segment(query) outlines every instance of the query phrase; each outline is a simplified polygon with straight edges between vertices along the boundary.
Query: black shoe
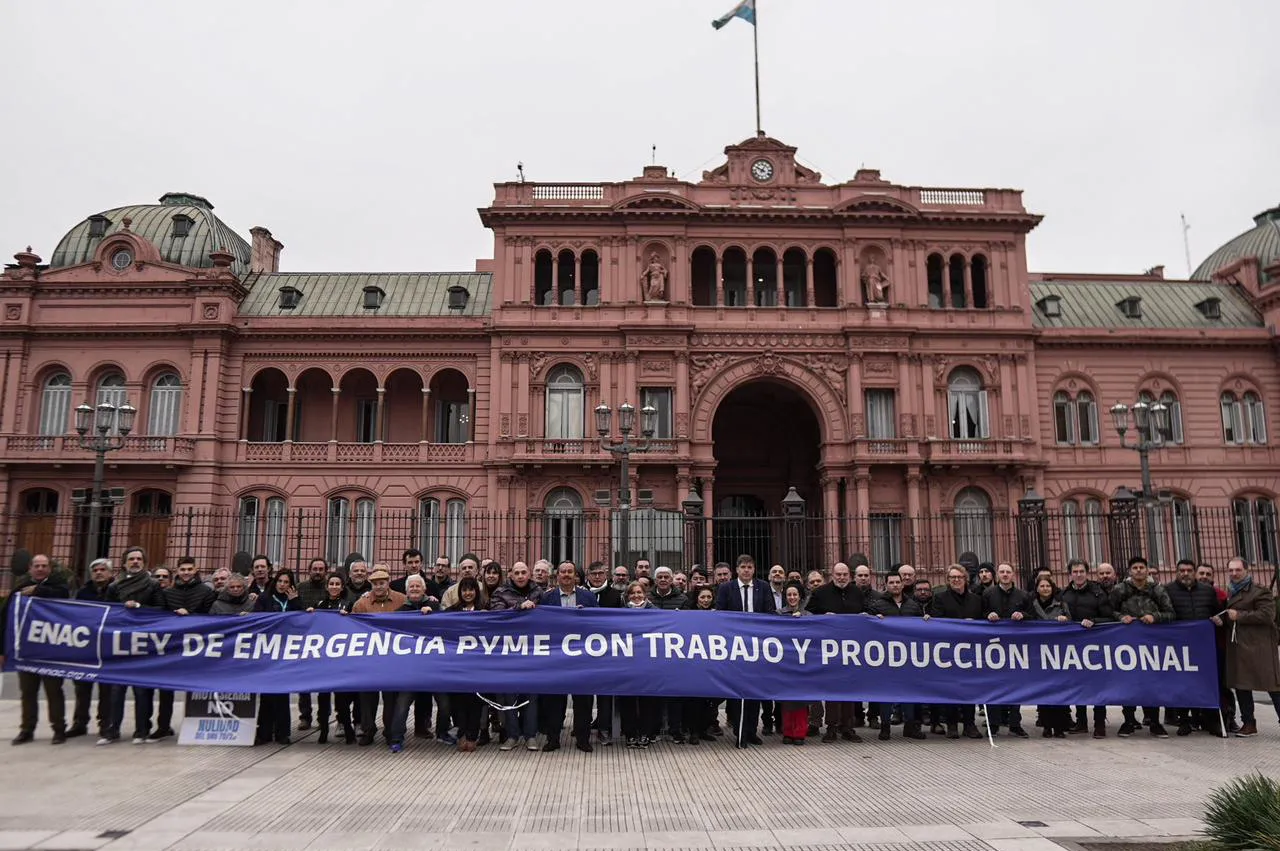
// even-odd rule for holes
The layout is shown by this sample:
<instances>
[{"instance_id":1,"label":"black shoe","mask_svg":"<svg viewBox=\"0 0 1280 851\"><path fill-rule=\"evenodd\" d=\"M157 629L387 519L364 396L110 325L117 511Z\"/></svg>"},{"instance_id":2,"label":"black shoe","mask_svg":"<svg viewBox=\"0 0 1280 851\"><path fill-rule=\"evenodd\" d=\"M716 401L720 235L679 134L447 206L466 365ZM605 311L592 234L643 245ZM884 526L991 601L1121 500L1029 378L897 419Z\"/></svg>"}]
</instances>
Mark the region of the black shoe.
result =
<instances>
[{"instance_id":1,"label":"black shoe","mask_svg":"<svg viewBox=\"0 0 1280 851\"><path fill-rule=\"evenodd\" d=\"M146 740L151 743L159 742L166 738L173 736L175 732L170 728L158 728L147 736L146 735Z\"/></svg>"},{"instance_id":2,"label":"black shoe","mask_svg":"<svg viewBox=\"0 0 1280 851\"><path fill-rule=\"evenodd\" d=\"M851 731L845 731L840 734L840 738L845 741L858 743L863 741L859 734L850 730Z\"/></svg>"},{"instance_id":3,"label":"black shoe","mask_svg":"<svg viewBox=\"0 0 1280 851\"><path fill-rule=\"evenodd\" d=\"M710 734L704 732L694 737L691 736L691 739L695 738L705 742L715 742L716 737Z\"/></svg>"},{"instance_id":4,"label":"black shoe","mask_svg":"<svg viewBox=\"0 0 1280 851\"><path fill-rule=\"evenodd\" d=\"M1105 724L1097 724L1093 729L1092 737L1095 739L1101 739L1106 738L1107 732Z\"/></svg>"},{"instance_id":5,"label":"black shoe","mask_svg":"<svg viewBox=\"0 0 1280 851\"><path fill-rule=\"evenodd\" d=\"M947 731L942 724L935 723L930 726L929 732L934 735L946 735Z\"/></svg>"},{"instance_id":6,"label":"black shoe","mask_svg":"<svg viewBox=\"0 0 1280 851\"><path fill-rule=\"evenodd\" d=\"M328 725L324 725L320 727L318 738L318 744L327 744L328 740L329 730Z\"/></svg>"},{"instance_id":7,"label":"black shoe","mask_svg":"<svg viewBox=\"0 0 1280 851\"><path fill-rule=\"evenodd\" d=\"M673 733L671 736L671 740L672 744L686 744L686 739L682 734L678 733Z\"/></svg>"},{"instance_id":8,"label":"black shoe","mask_svg":"<svg viewBox=\"0 0 1280 851\"><path fill-rule=\"evenodd\" d=\"M1042 738L1052 738L1054 734L1052 728L1046 727L1042 733Z\"/></svg>"},{"instance_id":9,"label":"black shoe","mask_svg":"<svg viewBox=\"0 0 1280 851\"><path fill-rule=\"evenodd\" d=\"M905 725L903 733L903 737L915 740L926 740L927 736L923 731L919 723Z\"/></svg>"},{"instance_id":10,"label":"black shoe","mask_svg":"<svg viewBox=\"0 0 1280 851\"><path fill-rule=\"evenodd\" d=\"M281 745L291 745L292 743L291 738L288 736L275 737L275 743Z\"/></svg>"},{"instance_id":11,"label":"black shoe","mask_svg":"<svg viewBox=\"0 0 1280 851\"><path fill-rule=\"evenodd\" d=\"M982 735L975 724L964 724L964 734L967 738L974 739L978 739L982 738Z\"/></svg>"},{"instance_id":12,"label":"black shoe","mask_svg":"<svg viewBox=\"0 0 1280 851\"><path fill-rule=\"evenodd\" d=\"M1138 729L1138 725L1134 722L1126 720L1122 724L1118 730L1117 735L1122 738L1129 737Z\"/></svg>"},{"instance_id":13,"label":"black shoe","mask_svg":"<svg viewBox=\"0 0 1280 851\"><path fill-rule=\"evenodd\" d=\"M745 741L741 741L736 743L735 747L738 749L749 749L749 744Z\"/></svg>"},{"instance_id":14,"label":"black shoe","mask_svg":"<svg viewBox=\"0 0 1280 851\"><path fill-rule=\"evenodd\" d=\"M773 735L774 729L772 725L767 724L763 725L762 734L767 736Z\"/></svg>"},{"instance_id":15,"label":"black shoe","mask_svg":"<svg viewBox=\"0 0 1280 851\"><path fill-rule=\"evenodd\" d=\"M1158 722L1154 722L1149 729L1150 735L1154 737L1163 739L1168 738L1168 734L1164 726Z\"/></svg>"},{"instance_id":16,"label":"black shoe","mask_svg":"<svg viewBox=\"0 0 1280 851\"><path fill-rule=\"evenodd\" d=\"M701 738L696 735L691 735L686 739L681 739L686 743L691 746L699 746L701 743Z\"/></svg>"},{"instance_id":17,"label":"black shoe","mask_svg":"<svg viewBox=\"0 0 1280 851\"><path fill-rule=\"evenodd\" d=\"M557 738L549 738L542 748L542 752L550 752L558 750L561 746Z\"/></svg>"},{"instance_id":18,"label":"black shoe","mask_svg":"<svg viewBox=\"0 0 1280 851\"><path fill-rule=\"evenodd\" d=\"M480 734L476 743L478 747L487 745L491 743L491 739L489 731L485 728Z\"/></svg>"},{"instance_id":19,"label":"black shoe","mask_svg":"<svg viewBox=\"0 0 1280 851\"><path fill-rule=\"evenodd\" d=\"M33 733L27 732L20 732L10 743L15 746L31 742L35 739Z\"/></svg>"},{"instance_id":20,"label":"black shoe","mask_svg":"<svg viewBox=\"0 0 1280 851\"><path fill-rule=\"evenodd\" d=\"M310 718L301 717L297 725L297 729L300 731L308 731L312 726Z\"/></svg>"},{"instance_id":21,"label":"black shoe","mask_svg":"<svg viewBox=\"0 0 1280 851\"><path fill-rule=\"evenodd\" d=\"M945 735L947 739L959 739L960 735L957 724L946 724L946 731ZM968 726L966 725L966 731Z\"/></svg>"},{"instance_id":22,"label":"black shoe","mask_svg":"<svg viewBox=\"0 0 1280 851\"><path fill-rule=\"evenodd\" d=\"M890 725L882 725L880 728L878 738L882 741L886 741L890 740L892 735Z\"/></svg>"},{"instance_id":23,"label":"black shoe","mask_svg":"<svg viewBox=\"0 0 1280 851\"><path fill-rule=\"evenodd\" d=\"M1058 729L1053 732L1053 738L1058 739L1063 739L1067 738L1067 732L1062 729Z\"/></svg>"},{"instance_id":24,"label":"black shoe","mask_svg":"<svg viewBox=\"0 0 1280 851\"><path fill-rule=\"evenodd\" d=\"M87 727L84 725L74 725L67 729L65 735L66 738L74 738L87 735Z\"/></svg>"},{"instance_id":25,"label":"black shoe","mask_svg":"<svg viewBox=\"0 0 1280 851\"><path fill-rule=\"evenodd\" d=\"M374 740L374 736L362 734L358 737L357 741L358 745L363 747L372 745Z\"/></svg>"},{"instance_id":26,"label":"black shoe","mask_svg":"<svg viewBox=\"0 0 1280 851\"><path fill-rule=\"evenodd\" d=\"M579 739L575 741L575 747L579 750L586 753L591 753L594 749L589 740L583 739Z\"/></svg>"},{"instance_id":27,"label":"black shoe","mask_svg":"<svg viewBox=\"0 0 1280 851\"><path fill-rule=\"evenodd\" d=\"M1084 734L1089 732L1089 728L1086 722L1078 721L1066 732L1073 734Z\"/></svg>"},{"instance_id":28,"label":"black shoe","mask_svg":"<svg viewBox=\"0 0 1280 851\"><path fill-rule=\"evenodd\" d=\"M1180 724L1176 732L1176 736L1182 737L1191 735L1193 731L1191 723L1185 723Z\"/></svg>"},{"instance_id":29,"label":"black shoe","mask_svg":"<svg viewBox=\"0 0 1280 851\"><path fill-rule=\"evenodd\" d=\"M344 742L349 745L356 742L356 735L353 724L349 722L342 724L343 730Z\"/></svg>"},{"instance_id":30,"label":"black shoe","mask_svg":"<svg viewBox=\"0 0 1280 851\"><path fill-rule=\"evenodd\" d=\"M1029 738L1029 734L1020 726L1011 726L1009 729L1009 734L1015 737L1024 739ZM1051 729L1050 727L1045 729Z\"/></svg>"},{"instance_id":31,"label":"black shoe","mask_svg":"<svg viewBox=\"0 0 1280 851\"><path fill-rule=\"evenodd\" d=\"M816 737L820 731L819 726L810 724L808 727L807 732L807 737Z\"/></svg>"},{"instance_id":32,"label":"black shoe","mask_svg":"<svg viewBox=\"0 0 1280 851\"><path fill-rule=\"evenodd\" d=\"M745 736L744 740L747 744L754 745L763 745L764 743L762 739L758 736L753 734L754 735Z\"/></svg>"}]
</instances>

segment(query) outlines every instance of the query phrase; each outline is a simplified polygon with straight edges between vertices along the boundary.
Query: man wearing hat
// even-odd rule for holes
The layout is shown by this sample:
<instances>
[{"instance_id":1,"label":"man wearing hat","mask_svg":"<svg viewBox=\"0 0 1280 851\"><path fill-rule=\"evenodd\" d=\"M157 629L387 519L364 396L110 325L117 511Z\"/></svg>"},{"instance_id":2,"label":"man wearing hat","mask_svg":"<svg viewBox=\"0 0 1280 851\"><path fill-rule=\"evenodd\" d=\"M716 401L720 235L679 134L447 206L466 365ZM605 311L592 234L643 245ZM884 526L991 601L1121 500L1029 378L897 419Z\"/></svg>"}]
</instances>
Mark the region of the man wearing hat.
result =
<instances>
[{"instance_id":1,"label":"man wearing hat","mask_svg":"<svg viewBox=\"0 0 1280 851\"><path fill-rule=\"evenodd\" d=\"M351 614L369 614L392 613L399 611L407 600L406 594L391 590L389 565L376 562L367 577L372 589L351 607ZM359 709L361 732L358 743L363 746L372 745L376 731L376 717L380 693L373 691L359 693ZM399 752L403 745L404 730L392 730L392 720L396 717L395 708L400 693L392 691L382 692L384 733L393 752Z\"/></svg>"}]
</instances>

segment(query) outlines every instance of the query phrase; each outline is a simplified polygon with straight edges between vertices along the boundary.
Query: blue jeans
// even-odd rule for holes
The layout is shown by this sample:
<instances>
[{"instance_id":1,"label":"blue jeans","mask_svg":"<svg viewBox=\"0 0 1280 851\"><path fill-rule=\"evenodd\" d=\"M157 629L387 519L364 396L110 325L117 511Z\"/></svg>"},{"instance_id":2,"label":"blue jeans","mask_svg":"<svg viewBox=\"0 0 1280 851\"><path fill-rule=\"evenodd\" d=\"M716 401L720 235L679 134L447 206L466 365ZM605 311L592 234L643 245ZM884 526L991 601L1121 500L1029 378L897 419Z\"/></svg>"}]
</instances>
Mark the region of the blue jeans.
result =
<instances>
[{"instance_id":1,"label":"blue jeans","mask_svg":"<svg viewBox=\"0 0 1280 851\"><path fill-rule=\"evenodd\" d=\"M145 738L151 731L154 689L136 687L132 687L135 702L134 713L134 737ZM130 687L116 686L111 688L111 706L110 721L107 725L108 734L118 736L124 719L126 694Z\"/></svg>"},{"instance_id":2,"label":"blue jeans","mask_svg":"<svg viewBox=\"0 0 1280 851\"><path fill-rule=\"evenodd\" d=\"M511 709L503 711L503 720L507 738L512 740L522 738L531 740L536 738L538 731L537 720L537 699L534 695L502 694L499 699L503 705L514 705L528 700L527 705L518 709Z\"/></svg>"}]
</instances>

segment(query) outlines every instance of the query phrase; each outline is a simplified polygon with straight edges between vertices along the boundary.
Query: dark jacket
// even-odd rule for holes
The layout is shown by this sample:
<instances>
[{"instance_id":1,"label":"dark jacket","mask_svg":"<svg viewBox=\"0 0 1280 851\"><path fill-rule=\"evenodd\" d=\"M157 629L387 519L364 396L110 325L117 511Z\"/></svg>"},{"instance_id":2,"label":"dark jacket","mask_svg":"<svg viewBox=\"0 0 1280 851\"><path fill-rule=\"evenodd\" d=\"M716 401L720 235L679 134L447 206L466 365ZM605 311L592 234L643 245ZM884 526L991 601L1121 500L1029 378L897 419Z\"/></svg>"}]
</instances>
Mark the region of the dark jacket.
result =
<instances>
[{"instance_id":1,"label":"dark jacket","mask_svg":"<svg viewBox=\"0 0 1280 851\"><path fill-rule=\"evenodd\" d=\"M1071 613L1068 605L1058 596L1054 597L1046 604L1041 602L1037 595L1032 602L1032 618L1048 621L1056 621L1059 616L1064 616L1071 620Z\"/></svg>"},{"instance_id":2,"label":"dark jacket","mask_svg":"<svg viewBox=\"0 0 1280 851\"><path fill-rule=\"evenodd\" d=\"M108 586L105 598L107 602L123 603L136 602L143 607L162 609L166 608L163 591L158 583L147 574L144 581L131 578L127 573L119 577Z\"/></svg>"},{"instance_id":3,"label":"dark jacket","mask_svg":"<svg viewBox=\"0 0 1280 851\"><path fill-rule=\"evenodd\" d=\"M246 589L245 593L238 597L232 596L229 591L225 590L220 593L210 607L209 614L218 615L238 615L255 611L256 600L250 591Z\"/></svg>"},{"instance_id":4,"label":"dark jacket","mask_svg":"<svg viewBox=\"0 0 1280 851\"><path fill-rule=\"evenodd\" d=\"M347 595L353 601L364 595L366 593L372 590L372 584L366 580L363 584L357 586L348 580L346 584Z\"/></svg>"},{"instance_id":5,"label":"dark jacket","mask_svg":"<svg viewBox=\"0 0 1280 851\"><path fill-rule=\"evenodd\" d=\"M624 608L623 594L611 585L606 585L602 589L596 590L588 588L596 595L599 607L606 608Z\"/></svg>"},{"instance_id":6,"label":"dark jacket","mask_svg":"<svg viewBox=\"0 0 1280 851\"><path fill-rule=\"evenodd\" d=\"M982 595L983 609L983 616L987 616L994 612L1001 619L1010 619L1015 612L1020 613L1025 617L1030 617L1032 600L1029 594L1015 585L1011 585L1007 590L996 584L986 590Z\"/></svg>"},{"instance_id":7,"label":"dark jacket","mask_svg":"<svg viewBox=\"0 0 1280 851\"><path fill-rule=\"evenodd\" d=\"M1071 618L1076 622L1088 620L1094 623L1107 623L1116 621L1110 597L1104 589L1095 582L1088 581L1082 590L1069 583L1060 595L1060 599L1068 608Z\"/></svg>"},{"instance_id":8,"label":"dark jacket","mask_svg":"<svg viewBox=\"0 0 1280 851\"><path fill-rule=\"evenodd\" d=\"M858 614L867 611L866 598L862 591L852 582L842 589L831 581L813 590L806 605L807 610L815 614Z\"/></svg>"},{"instance_id":9,"label":"dark jacket","mask_svg":"<svg viewBox=\"0 0 1280 851\"><path fill-rule=\"evenodd\" d=\"M350 612L351 600L344 594L341 598L334 599L327 596L315 604L313 608L318 611L323 610L329 610L345 612Z\"/></svg>"},{"instance_id":10,"label":"dark jacket","mask_svg":"<svg viewBox=\"0 0 1280 851\"><path fill-rule=\"evenodd\" d=\"M651 591L648 598L655 608L669 611L682 609L687 606L688 598L685 593L673 585L670 589L668 594L662 595L657 587Z\"/></svg>"},{"instance_id":11,"label":"dark jacket","mask_svg":"<svg viewBox=\"0 0 1280 851\"><path fill-rule=\"evenodd\" d=\"M38 583L28 573L15 578L15 583L12 592L6 600L4 610L0 618L0 656L5 655L6 643L10 636L9 618L14 598L26 589L34 586L34 590L28 596L45 599L70 599L71 595L68 587L64 582L52 575Z\"/></svg>"},{"instance_id":12,"label":"dark jacket","mask_svg":"<svg viewBox=\"0 0 1280 851\"><path fill-rule=\"evenodd\" d=\"M1117 618L1127 615L1136 619L1148 614L1153 615L1156 623L1168 623L1174 620L1174 611L1168 594L1164 587L1149 579L1144 589L1136 588L1131 578L1126 578L1115 586L1112 592L1112 602Z\"/></svg>"},{"instance_id":13,"label":"dark jacket","mask_svg":"<svg viewBox=\"0 0 1280 851\"><path fill-rule=\"evenodd\" d=\"M299 582L297 586L298 597L302 602L302 609L315 608L317 603L327 597L327 577L323 577L318 583L308 578Z\"/></svg>"},{"instance_id":14,"label":"dark jacket","mask_svg":"<svg viewBox=\"0 0 1280 851\"><path fill-rule=\"evenodd\" d=\"M288 598L282 598L274 594L261 594L257 599L255 611L275 613L293 611L305 611L300 597Z\"/></svg>"},{"instance_id":15,"label":"dark jacket","mask_svg":"<svg viewBox=\"0 0 1280 851\"><path fill-rule=\"evenodd\" d=\"M741 588L742 582L736 578L719 586L716 597L715 608L722 611L746 612ZM776 613L776 608L772 591L768 583L758 579L751 582L751 613Z\"/></svg>"},{"instance_id":16,"label":"dark jacket","mask_svg":"<svg viewBox=\"0 0 1280 851\"><path fill-rule=\"evenodd\" d=\"M106 591L110 584L109 582L102 585L90 582L79 589L75 595L75 599L86 601L104 602L106 599Z\"/></svg>"},{"instance_id":17,"label":"dark jacket","mask_svg":"<svg viewBox=\"0 0 1280 851\"><path fill-rule=\"evenodd\" d=\"M888 594L878 594L870 601L869 611L876 615L893 616L921 617L923 613L918 603L909 595L904 595L901 604L895 603Z\"/></svg>"},{"instance_id":18,"label":"dark jacket","mask_svg":"<svg viewBox=\"0 0 1280 851\"><path fill-rule=\"evenodd\" d=\"M589 607L599 607L596 595L586 588L580 586L575 589L576 604L578 608ZM560 587L553 587L542 594L539 605L551 607L560 607Z\"/></svg>"},{"instance_id":19,"label":"dark jacket","mask_svg":"<svg viewBox=\"0 0 1280 851\"><path fill-rule=\"evenodd\" d=\"M218 596L215 591L196 577L184 585L175 579L172 587L162 590L166 608L170 611L184 609L190 614L207 614Z\"/></svg>"},{"instance_id":20,"label":"dark jacket","mask_svg":"<svg viewBox=\"0 0 1280 851\"><path fill-rule=\"evenodd\" d=\"M1177 580L1164 586L1174 610L1175 620L1205 620L1225 609L1219 603L1217 592L1211 584L1197 581L1189 589Z\"/></svg>"},{"instance_id":21,"label":"dark jacket","mask_svg":"<svg viewBox=\"0 0 1280 851\"><path fill-rule=\"evenodd\" d=\"M414 602L406 597L405 601L401 608L401 611L421 613L422 608L427 608L431 611L439 611L439 605L438 601L433 603L428 597L419 602Z\"/></svg>"},{"instance_id":22,"label":"dark jacket","mask_svg":"<svg viewBox=\"0 0 1280 851\"><path fill-rule=\"evenodd\" d=\"M425 583L426 587L426 597L435 597L438 601L443 593L443 589L426 573L420 571L417 575L421 576ZM409 576L405 576L392 581L390 585L391 589L402 593L406 593L405 585Z\"/></svg>"},{"instance_id":23,"label":"dark jacket","mask_svg":"<svg viewBox=\"0 0 1280 851\"><path fill-rule=\"evenodd\" d=\"M526 601L531 601L536 604L540 602L543 592L530 580L523 589L518 588L508 579L498 587L489 602L489 609L493 611L499 611L518 608Z\"/></svg>"},{"instance_id":24,"label":"dark jacket","mask_svg":"<svg viewBox=\"0 0 1280 851\"><path fill-rule=\"evenodd\" d=\"M931 616L935 618L952 619L982 619L985 615L983 600L979 595L967 590L961 595L948 588L934 593Z\"/></svg>"}]
</instances>

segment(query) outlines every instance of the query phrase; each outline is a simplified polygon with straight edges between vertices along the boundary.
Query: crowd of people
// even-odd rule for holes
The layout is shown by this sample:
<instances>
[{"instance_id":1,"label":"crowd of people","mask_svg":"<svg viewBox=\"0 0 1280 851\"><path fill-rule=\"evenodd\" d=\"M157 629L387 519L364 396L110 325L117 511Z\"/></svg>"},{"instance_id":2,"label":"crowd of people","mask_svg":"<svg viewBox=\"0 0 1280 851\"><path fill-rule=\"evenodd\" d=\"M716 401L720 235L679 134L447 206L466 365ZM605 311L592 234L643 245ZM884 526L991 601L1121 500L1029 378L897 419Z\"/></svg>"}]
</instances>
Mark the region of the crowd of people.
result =
<instances>
[{"instance_id":1,"label":"crowd of people","mask_svg":"<svg viewBox=\"0 0 1280 851\"><path fill-rule=\"evenodd\" d=\"M593 562L582 571L571 561L503 564L467 553L454 564L442 556L429 568L418 549L405 550L396 580L389 564L357 560L337 569L321 558L312 559L302 580L258 555L246 576L221 567L205 581L192 557L150 570L141 547L126 549L118 575L110 559L96 559L74 598L171 611L174 615L336 611L353 614L467 612L530 609L541 606L730 611L775 616L840 615L934 619L1041 620L1085 630L1105 623L1142 624L1208 619L1216 627L1221 693L1220 710L1199 710L1151 705L1122 707L1121 738L1146 730L1152 737L1167 738L1167 723L1182 737L1200 731L1219 736L1257 736L1254 691L1268 691L1280 718L1280 640L1273 591L1253 578L1243 558L1229 560L1227 588L1215 588L1213 566L1179 560L1170 581L1160 583L1144 557L1131 558L1122 578L1111 564L1071 560L1061 589L1050 571L1040 570L1024 588L1014 567L965 559L946 568L945 585L936 587L907 563L878 578L861 556L804 574L774 563L760 579L751 556L681 572L641 560L633 567ZM896 725L908 739L982 737L976 714L983 713L989 734L1028 738L1019 706L996 706L725 700L713 696L673 698L582 694L484 694L383 691L299 694L296 703L298 732L318 728L318 741L372 746L380 734L391 752L403 751L413 713L412 736L470 752L496 741L499 749L558 750L569 718L572 743L581 752L613 744L618 727L625 747L643 749L659 741L695 746L724 738L745 749L777 734L785 744L861 742L860 728L876 729L879 740L891 739ZM61 679L20 671L21 725L14 746L34 741L42 690L55 745L89 733L92 719L100 746L120 741L129 687L76 681L69 725ZM158 743L172 736L174 692L133 686L133 744ZM1108 734L1107 706L1041 706L1035 720L1045 738ZM0 632L0 662L14 595L70 599L73 590L52 571L49 557L37 554L16 581ZM256 743L292 743L294 703L288 695L260 695Z\"/></svg>"}]
</instances>

